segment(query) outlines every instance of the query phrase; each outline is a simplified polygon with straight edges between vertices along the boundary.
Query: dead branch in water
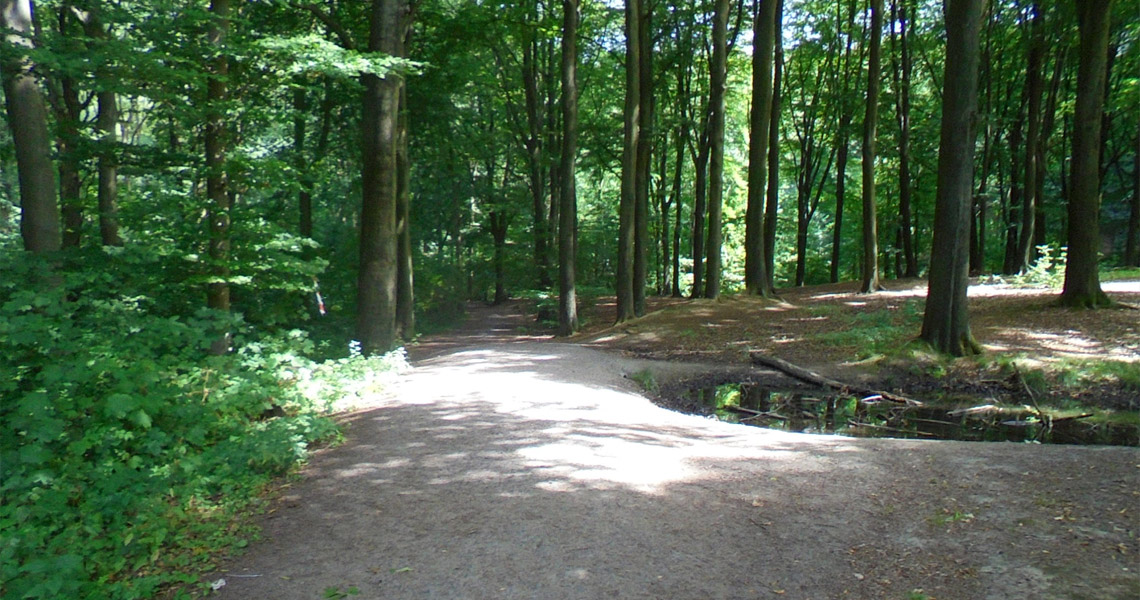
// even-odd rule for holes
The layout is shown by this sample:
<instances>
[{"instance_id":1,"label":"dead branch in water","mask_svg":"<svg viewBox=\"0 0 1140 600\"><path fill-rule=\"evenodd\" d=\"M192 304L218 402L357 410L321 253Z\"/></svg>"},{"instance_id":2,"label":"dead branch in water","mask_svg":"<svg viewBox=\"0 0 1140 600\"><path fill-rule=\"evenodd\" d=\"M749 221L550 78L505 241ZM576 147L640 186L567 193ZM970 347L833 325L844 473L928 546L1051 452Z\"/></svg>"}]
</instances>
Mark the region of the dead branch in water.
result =
<instances>
[{"instance_id":1,"label":"dead branch in water","mask_svg":"<svg viewBox=\"0 0 1140 600\"><path fill-rule=\"evenodd\" d=\"M751 362L772 368L796 379L815 385L836 390L842 393L850 393L865 396L878 396L885 400L910 405L922 405L922 402L893 393L875 390L862 386L836 381L778 358L764 355L756 351L749 352Z\"/></svg>"}]
</instances>

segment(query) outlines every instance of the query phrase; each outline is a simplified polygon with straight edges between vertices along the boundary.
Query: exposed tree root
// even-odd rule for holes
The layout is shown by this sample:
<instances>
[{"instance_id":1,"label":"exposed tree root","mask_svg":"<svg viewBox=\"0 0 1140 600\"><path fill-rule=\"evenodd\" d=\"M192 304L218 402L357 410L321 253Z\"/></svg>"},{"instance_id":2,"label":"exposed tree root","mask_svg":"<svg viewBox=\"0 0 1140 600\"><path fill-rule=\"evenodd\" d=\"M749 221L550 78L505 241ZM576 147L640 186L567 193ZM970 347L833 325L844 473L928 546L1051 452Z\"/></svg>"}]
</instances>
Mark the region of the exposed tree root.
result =
<instances>
[{"instance_id":1,"label":"exposed tree root","mask_svg":"<svg viewBox=\"0 0 1140 600\"><path fill-rule=\"evenodd\" d=\"M753 364L758 364L770 367L796 379L822 387L833 389L845 393L851 393L866 396L878 396L885 400L911 405L922 405L922 402L901 395L837 381L818 374L778 358L764 355L756 351L752 351L748 354Z\"/></svg>"}]
</instances>

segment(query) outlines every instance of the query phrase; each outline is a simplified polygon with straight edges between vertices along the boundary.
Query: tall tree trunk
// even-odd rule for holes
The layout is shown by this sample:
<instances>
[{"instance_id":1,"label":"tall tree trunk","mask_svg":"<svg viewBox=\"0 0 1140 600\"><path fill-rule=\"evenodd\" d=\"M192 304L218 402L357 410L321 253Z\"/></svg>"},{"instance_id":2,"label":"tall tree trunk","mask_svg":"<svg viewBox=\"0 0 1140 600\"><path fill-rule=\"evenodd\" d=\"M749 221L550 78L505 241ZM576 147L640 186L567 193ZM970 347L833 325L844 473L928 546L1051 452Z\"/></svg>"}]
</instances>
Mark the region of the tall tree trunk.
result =
<instances>
[{"instance_id":1,"label":"tall tree trunk","mask_svg":"<svg viewBox=\"0 0 1140 600\"><path fill-rule=\"evenodd\" d=\"M699 298L704 296L705 272L705 227L707 211L707 181L709 154L708 115L707 111L702 111L701 132L698 142L699 149L694 161L695 174L694 185L693 230L692 237L693 283L690 297Z\"/></svg>"},{"instance_id":2,"label":"tall tree trunk","mask_svg":"<svg viewBox=\"0 0 1140 600\"><path fill-rule=\"evenodd\" d=\"M1080 42L1076 105L1074 115L1072 159L1072 190L1068 211L1068 259L1061 301L1063 305L1093 308L1111 303L1100 287L1098 268L1100 185L1099 157L1108 47L1111 0L1083 0L1077 3Z\"/></svg>"},{"instance_id":3,"label":"tall tree trunk","mask_svg":"<svg viewBox=\"0 0 1140 600\"><path fill-rule=\"evenodd\" d=\"M1047 152L1054 129L1057 103L1064 74L1066 52L1064 46L1060 46L1057 51L1050 85L1046 97L1035 154L1036 173L1035 178L1035 218L1033 246L1035 253L1037 248L1047 243L1047 232L1045 183L1047 172Z\"/></svg>"},{"instance_id":4,"label":"tall tree trunk","mask_svg":"<svg viewBox=\"0 0 1140 600\"><path fill-rule=\"evenodd\" d=\"M897 90L896 115L899 129L899 191L900 231L905 269L901 274L902 277L914 278L918 276L917 253L914 245L911 207L910 132L910 92L912 65L910 50L907 7L906 0L892 0L893 21L898 23L897 34L892 26L892 40L897 43L898 49L894 62L894 77Z\"/></svg>"},{"instance_id":5,"label":"tall tree trunk","mask_svg":"<svg viewBox=\"0 0 1140 600\"><path fill-rule=\"evenodd\" d=\"M364 86L362 130L362 196L360 246L357 299L356 336L366 354L381 353L390 350L396 339L397 273L397 255L396 214L397 179L396 150L400 78L394 74L382 78L369 74L362 77ZM403 0L373 0L370 13L368 51L398 56Z\"/></svg>"},{"instance_id":6,"label":"tall tree trunk","mask_svg":"<svg viewBox=\"0 0 1140 600\"><path fill-rule=\"evenodd\" d=\"M527 17L532 22L527 24L522 44L523 48L522 66L527 124L527 137L525 141L533 206L534 238L533 244L535 265L537 272L537 285L542 289L549 289L552 285L547 245L549 237L547 197L545 187L543 156L543 119L540 113L540 102L538 90L537 39L535 30L538 26L537 4L531 4L527 10L532 13Z\"/></svg>"},{"instance_id":7,"label":"tall tree trunk","mask_svg":"<svg viewBox=\"0 0 1140 600\"><path fill-rule=\"evenodd\" d=\"M967 306L969 239L975 135L974 120L977 98L980 27L984 0L948 0L946 11L947 42L933 247L927 298L921 337L939 351L957 356L980 352L981 348L974 340L970 331Z\"/></svg>"},{"instance_id":8,"label":"tall tree trunk","mask_svg":"<svg viewBox=\"0 0 1140 600\"><path fill-rule=\"evenodd\" d=\"M33 65L24 54L31 46L33 6L30 0L0 0L0 17L8 32L0 50L0 74L3 78L8 124L12 135L16 158L21 202L21 231L25 250L35 253L51 252L61 248L60 214L56 199L55 177L51 160L51 144L47 126L47 115L43 95L33 73Z\"/></svg>"},{"instance_id":9,"label":"tall tree trunk","mask_svg":"<svg viewBox=\"0 0 1140 600\"><path fill-rule=\"evenodd\" d=\"M1006 212L1006 232L1005 255L1003 263L1003 274L1016 274L1018 270L1019 214L1022 206L1021 171L1019 157L1022 153L1023 134L1025 98L1023 94L1021 104L1017 116L1009 134L1010 178L1009 185L1008 208Z\"/></svg>"},{"instance_id":10,"label":"tall tree trunk","mask_svg":"<svg viewBox=\"0 0 1140 600\"><path fill-rule=\"evenodd\" d=\"M764 238L764 258L766 262L765 274L767 278L766 285L769 294L774 293L775 257L775 245L778 214L779 197L780 125L782 85L784 58L782 27L784 7L784 0L777 0L775 22L775 42L773 61L773 75L771 113L769 129L768 168L768 176L763 234Z\"/></svg>"},{"instance_id":11,"label":"tall tree trunk","mask_svg":"<svg viewBox=\"0 0 1140 600\"><path fill-rule=\"evenodd\" d=\"M772 114L772 75L774 54L776 5L777 0L760 0L754 18L754 43L752 67L752 99L750 122L745 254L745 288L747 294L764 296L768 294L767 261L764 253L763 226L764 204L767 184L767 164L769 136Z\"/></svg>"},{"instance_id":12,"label":"tall tree trunk","mask_svg":"<svg viewBox=\"0 0 1140 600\"><path fill-rule=\"evenodd\" d=\"M1129 266L1140 267L1140 124L1138 124L1136 140L1133 149L1134 153L1133 170L1132 174L1133 178L1132 183L1133 187L1130 208L1130 216L1126 240L1125 264Z\"/></svg>"},{"instance_id":13,"label":"tall tree trunk","mask_svg":"<svg viewBox=\"0 0 1140 600\"><path fill-rule=\"evenodd\" d=\"M730 0L716 0L714 7L714 18L712 34L713 44L712 57L710 63L710 93L709 97L710 139L708 243L707 254L707 277L705 297L714 299L720 296L722 261L722 223L726 85L727 67L727 25L731 4Z\"/></svg>"},{"instance_id":14,"label":"tall tree trunk","mask_svg":"<svg viewBox=\"0 0 1140 600\"><path fill-rule=\"evenodd\" d=\"M672 188L675 223L674 221L672 244L672 297L678 298L682 297L680 281L680 252L683 202L682 197L682 186L684 155L687 128L683 125L678 125L675 142L676 160Z\"/></svg>"},{"instance_id":15,"label":"tall tree trunk","mask_svg":"<svg viewBox=\"0 0 1140 600\"><path fill-rule=\"evenodd\" d=\"M60 203L63 227L62 236L62 247L71 248L80 246L84 219L81 197L81 181L79 151L81 114L82 110L76 78L72 75L64 72L59 78L59 85L51 96L56 118L59 181ZM68 36L71 8L65 4L59 8L58 33L62 36Z\"/></svg>"},{"instance_id":16,"label":"tall tree trunk","mask_svg":"<svg viewBox=\"0 0 1140 600\"><path fill-rule=\"evenodd\" d=\"M396 203L397 267L397 294L396 319L397 335L404 340L411 340L415 334L414 258L412 243L410 211L410 163L408 139L407 91L406 82L401 82L399 97L399 113L397 123L396 159L397 177ZM400 55L404 54L410 32L410 24L407 25L408 31L401 42Z\"/></svg>"},{"instance_id":17,"label":"tall tree trunk","mask_svg":"<svg viewBox=\"0 0 1140 600\"><path fill-rule=\"evenodd\" d=\"M116 153L118 115L116 94L112 91L102 90L97 93L98 104L96 125L101 135L98 162L98 217L102 244L109 246L122 246L123 242L119 233L118 210L117 204L118 192L118 169Z\"/></svg>"},{"instance_id":18,"label":"tall tree trunk","mask_svg":"<svg viewBox=\"0 0 1140 600\"><path fill-rule=\"evenodd\" d=\"M863 131L862 164L862 200L863 210L862 223L863 247L862 270L862 293L871 293L882 289L879 280L877 227L875 185L875 171L877 115L880 88L882 21L883 0L870 0L871 19L870 28L870 45L868 63L868 86Z\"/></svg>"},{"instance_id":19,"label":"tall tree trunk","mask_svg":"<svg viewBox=\"0 0 1140 600\"><path fill-rule=\"evenodd\" d=\"M984 88L982 98L984 103L980 111L980 120L983 125L983 152L977 192L974 197L971 218L970 237L970 260L969 273L980 274L985 270L985 261L987 226L986 220L989 179L994 153L996 129L993 124L993 88L991 60L992 54L993 30L996 22L992 7L985 12L985 41L982 52L980 81Z\"/></svg>"},{"instance_id":20,"label":"tall tree trunk","mask_svg":"<svg viewBox=\"0 0 1140 600\"><path fill-rule=\"evenodd\" d=\"M1018 273L1025 273L1033 261L1034 249L1033 245L1036 214L1039 199L1035 197L1038 187L1036 181L1038 170L1037 164L1041 117L1042 90L1043 86L1042 67L1045 40L1043 23L1044 15L1039 3L1034 1L1031 10L1033 14L1030 25L1030 44L1027 61L1026 82L1027 107L1027 132L1024 148L1024 178L1018 246L1016 258Z\"/></svg>"},{"instance_id":21,"label":"tall tree trunk","mask_svg":"<svg viewBox=\"0 0 1140 600\"><path fill-rule=\"evenodd\" d=\"M561 158L561 183L558 236L559 244L559 336L571 336L579 328L576 303L576 244L577 222L576 177L578 109L577 66L577 33L579 17L579 0L563 0L563 25L561 73L562 83L562 122L563 128Z\"/></svg>"},{"instance_id":22,"label":"tall tree trunk","mask_svg":"<svg viewBox=\"0 0 1140 600\"><path fill-rule=\"evenodd\" d=\"M836 134L836 167L835 182L836 204L832 240L830 271L830 281L837 284L840 274L843 215L846 197L847 166L849 154L849 139L850 125L853 118L851 106L848 101L848 84L851 79L850 71L852 42L854 35L854 21L855 5L850 3L848 12L845 47L843 55L842 70L840 80L839 117ZM837 23L842 22L842 8L845 3L837 3Z\"/></svg>"},{"instance_id":23,"label":"tall tree trunk","mask_svg":"<svg viewBox=\"0 0 1140 600\"><path fill-rule=\"evenodd\" d=\"M207 97L205 139L208 208L207 215L210 230L209 241L209 252L213 281L207 285L207 306L212 309L226 312L230 310L229 266L231 202L225 169L226 149L225 103L227 95L226 81L229 71L226 43L229 30L229 0L211 0L210 11L212 15L208 34L210 45L216 54L211 62L207 82ZM228 333L211 344L211 353L217 355L224 354L229 351L230 337Z\"/></svg>"},{"instance_id":24,"label":"tall tree trunk","mask_svg":"<svg viewBox=\"0 0 1140 600\"><path fill-rule=\"evenodd\" d=\"M621 194L619 208L619 240L617 274L617 311L616 322L622 322L635 317L634 296L634 267L637 191L637 151L640 141L640 0L626 0L625 10L626 56L625 66L626 88L624 111L624 140L622 162Z\"/></svg>"},{"instance_id":25,"label":"tall tree trunk","mask_svg":"<svg viewBox=\"0 0 1140 600\"><path fill-rule=\"evenodd\" d=\"M639 72L639 136L636 151L636 173L634 229L633 300L635 316L643 316L646 311L646 291L648 278L649 220L649 189L653 133L653 94L652 51L650 1L644 0L639 3L638 52L637 68Z\"/></svg>"},{"instance_id":26,"label":"tall tree trunk","mask_svg":"<svg viewBox=\"0 0 1140 600\"><path fill-rule=\"evenodd\" d=\"M656 194L658 199L660 226L658 230L660 234L659 245L661 252L660 263L658 269L658 277L657 288L659 295L669 295L672 289L671 285L670 254L671 250L670 221L670 210L676 198L669 194L669 189L665 183L669 177L668 161L669 157L668 136L667 132L663 131L661 149L658 165L659 181Z\"/></svg>"}]
</instances>

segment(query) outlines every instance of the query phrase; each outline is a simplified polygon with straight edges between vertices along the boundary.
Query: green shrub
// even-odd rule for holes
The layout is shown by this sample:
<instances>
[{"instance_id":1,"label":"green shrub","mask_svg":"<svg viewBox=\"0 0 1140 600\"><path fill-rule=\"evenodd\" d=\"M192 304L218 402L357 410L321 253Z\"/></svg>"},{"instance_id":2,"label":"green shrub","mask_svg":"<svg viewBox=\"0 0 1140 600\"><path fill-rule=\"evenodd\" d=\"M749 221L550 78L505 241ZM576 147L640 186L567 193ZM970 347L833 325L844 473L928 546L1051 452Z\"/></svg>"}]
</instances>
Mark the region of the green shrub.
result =
<instances>
[{"instance_id":1,"label":"green shrub","mask_svg":"<svg viewBox=\"0 0 1140 600\"><path fill-rule=\"evenodd\" d=\"M235 528L236 517L256 506L265 483L304 460L313 442L337 436L336 426L320 412L337 394L373 392L377 370L399 368L402 354L373 358L351 353L347 358L317 363L305 357L313 346L301 331L283 331L268 339L237 318L200 309L184 316L169 309L183 296L202 297L200 290L175 284L161 274L181 269L169 259L151 256L155 269L140 273L129 268L139 257L126 250L123 257L110 255L98 268L69 269L66 257L50 264L24 252L0 253L0 358L0 593L4 598L146 598L168 585L192 581L215 555L246 543L246 532ZM207 356L206 350L222 331L233 331L237 351L225 356ZM149 287L156 295L139 293Z\"/></svg>"}]
</instances>

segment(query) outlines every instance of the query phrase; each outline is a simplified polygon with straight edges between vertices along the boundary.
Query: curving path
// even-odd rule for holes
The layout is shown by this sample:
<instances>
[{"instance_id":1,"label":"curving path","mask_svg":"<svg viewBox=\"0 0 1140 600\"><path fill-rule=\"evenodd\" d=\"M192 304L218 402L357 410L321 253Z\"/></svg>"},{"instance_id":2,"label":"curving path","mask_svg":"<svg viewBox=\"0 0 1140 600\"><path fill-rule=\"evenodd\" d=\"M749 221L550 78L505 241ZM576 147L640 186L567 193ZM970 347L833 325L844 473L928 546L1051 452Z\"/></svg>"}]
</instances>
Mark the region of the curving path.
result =
<instances>
[{"instance_id":1,"label":"curving path","mask_svg":"<svg viewBox=\"0 0 1140 600\"><path fill-rule=\"evenodd\" d=\"M316 599L355 587L359 598L398 599L455 598L487 599L906 598L917 591L937 599L1125 598L1140 592L1140 449L866 440L773 432L672 413L649 403L625 375L644 367L597 350L555 343L486 341L474 336L466 349L445 348L401 379L393 395L347 417L347 443L314 457L302 480L287 488L263 522L263 538L216 576L227 582L215 595L225 599Z\"/></svg>"}]
</instances>

